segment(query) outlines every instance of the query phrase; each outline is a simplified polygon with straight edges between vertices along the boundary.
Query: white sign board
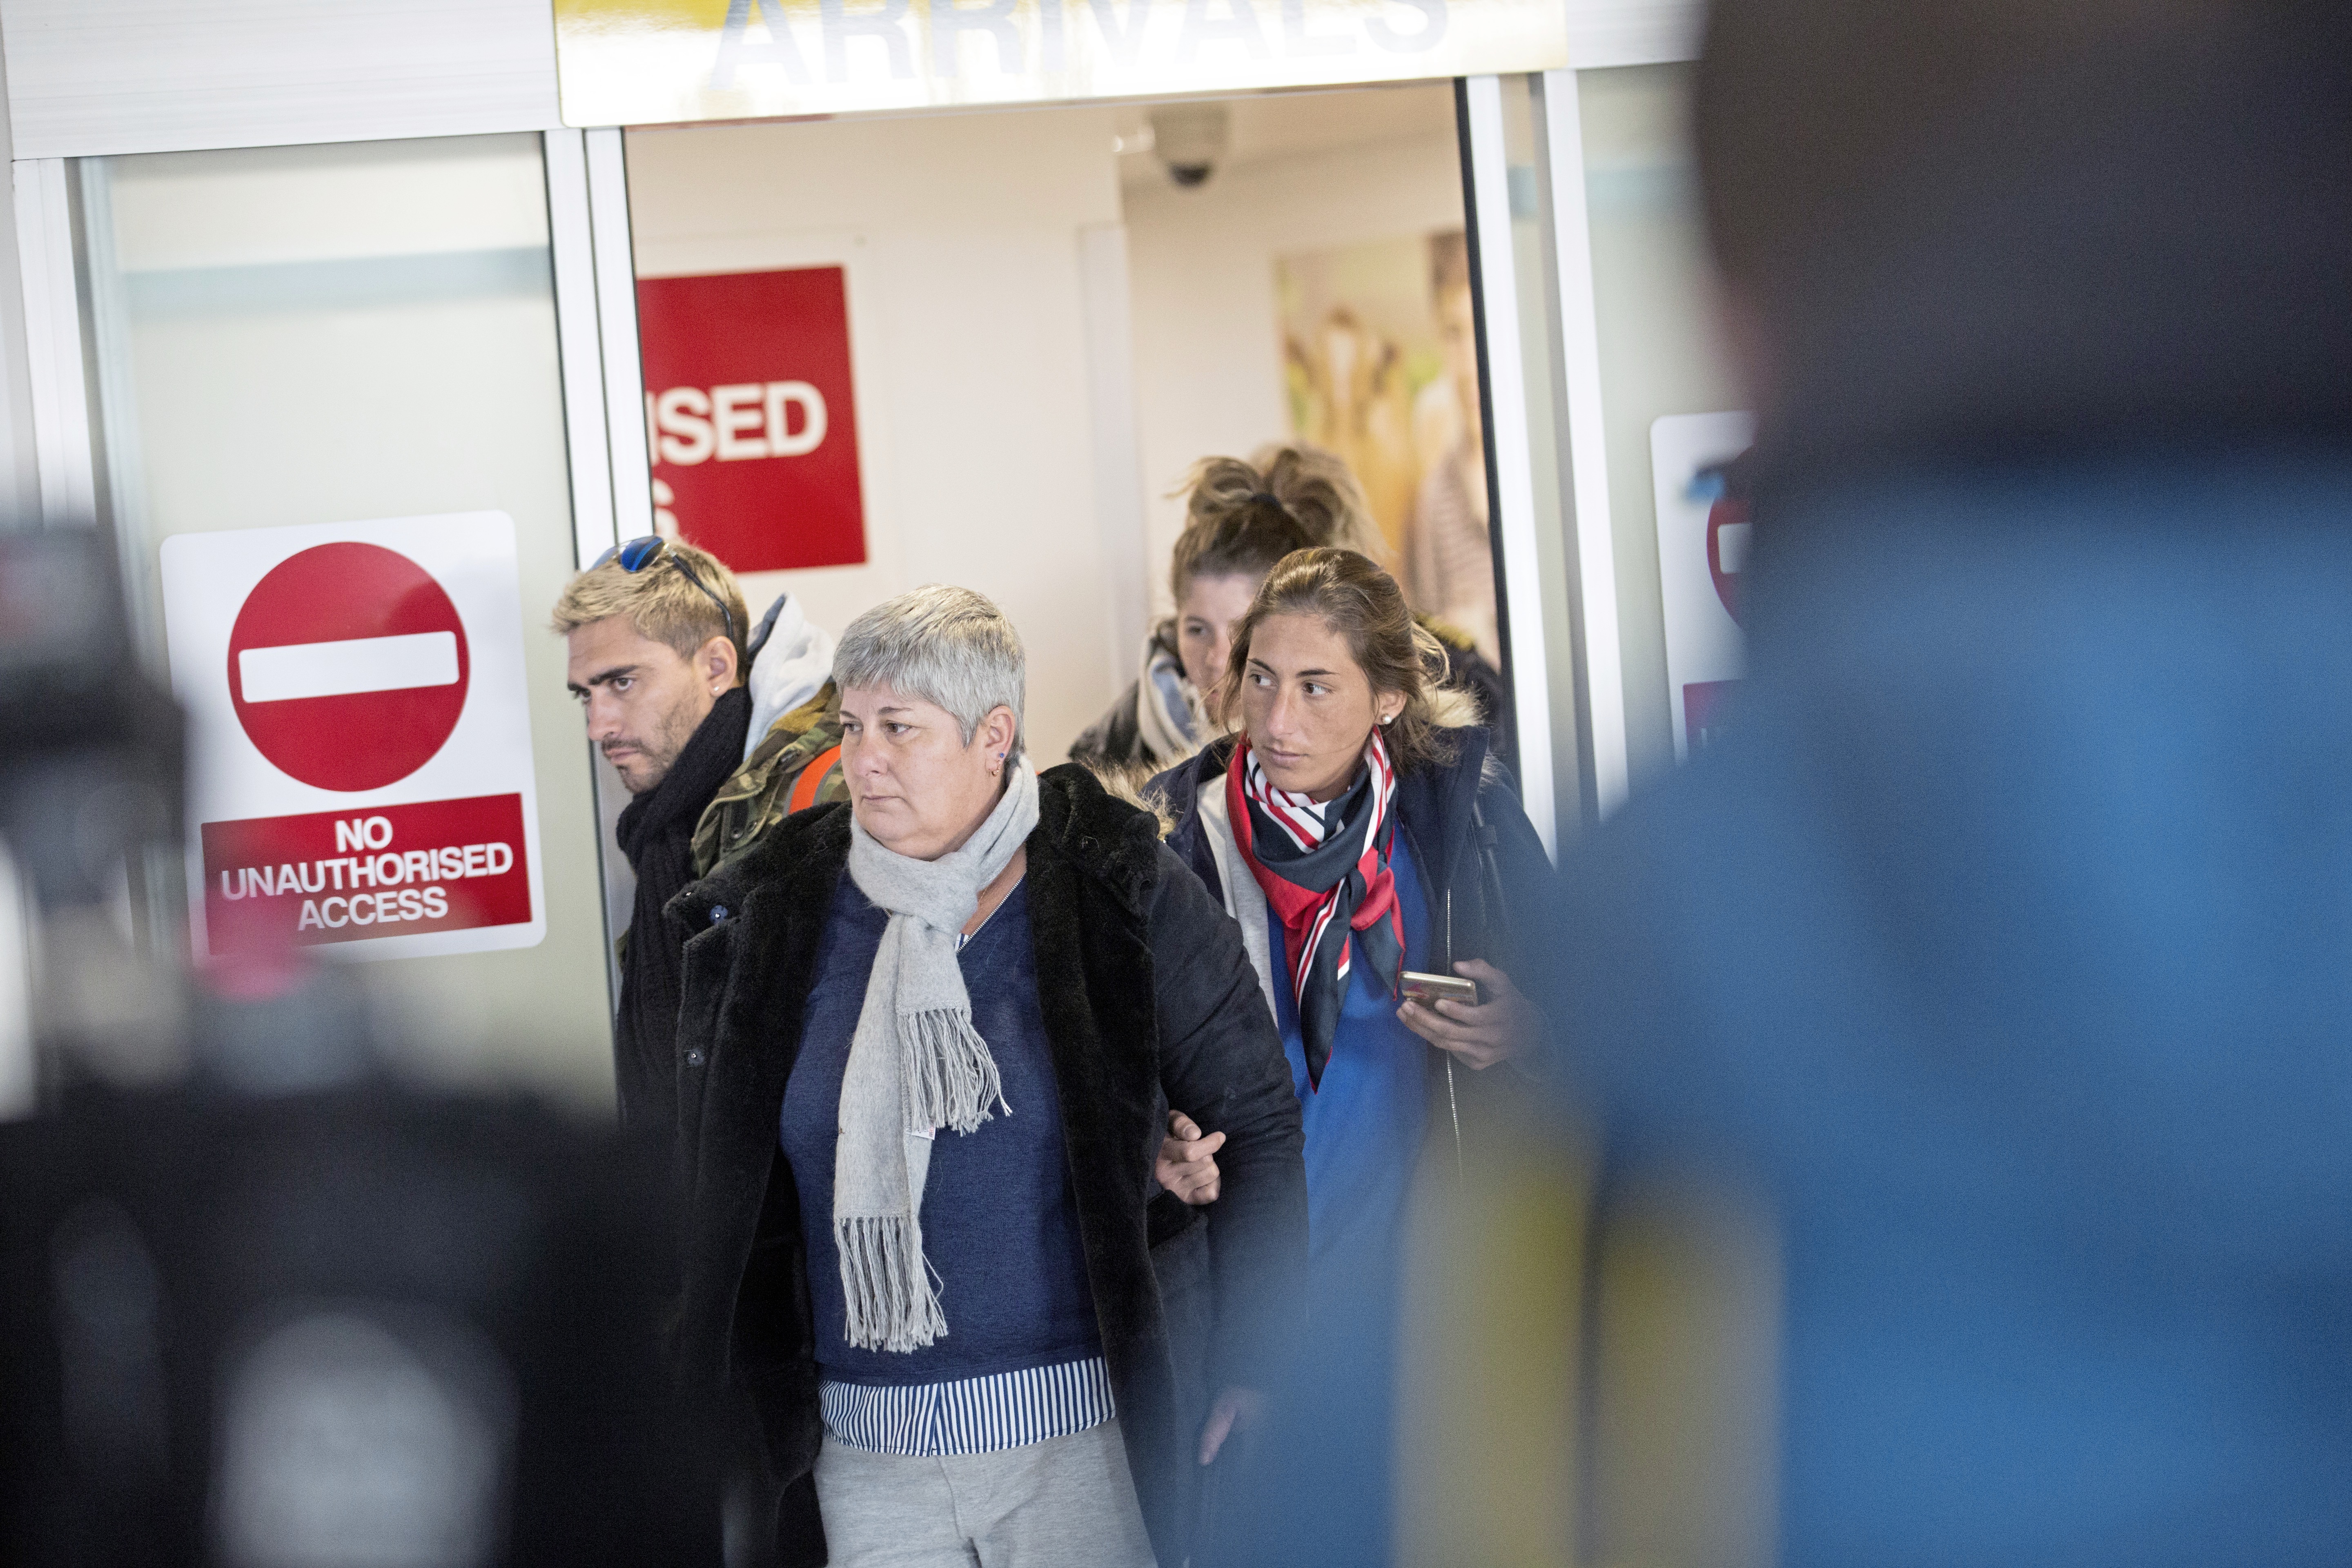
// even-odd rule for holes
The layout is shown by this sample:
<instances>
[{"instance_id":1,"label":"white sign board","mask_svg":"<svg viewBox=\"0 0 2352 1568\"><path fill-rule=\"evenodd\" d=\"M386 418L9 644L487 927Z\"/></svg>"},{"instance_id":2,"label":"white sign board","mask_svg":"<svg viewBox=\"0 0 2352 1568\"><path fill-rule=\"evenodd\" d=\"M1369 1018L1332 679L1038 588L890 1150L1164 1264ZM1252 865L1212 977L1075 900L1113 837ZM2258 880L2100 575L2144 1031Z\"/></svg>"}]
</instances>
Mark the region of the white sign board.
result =
<instances>
[{"instance_id":1,"label":"white sign board","mask_svg":"<svg viewBox=\"0 0 2352 1568\"><path fill-rule=\"evenodd\" d=\"M1677 759L1704 747L1730 689L1745 673L1744 638L1739 623L1739 594L1751 531L1744 500L1726 494L1721 470L1752 444L1754 417L1742 412L1664 416L1652 424L1651 438L1668 679Z\"/></svg>"},{"instance_id":2,"label":"white sign board","mask_svg":"<svg viewBox=\"0 0 2352 1568\"><path fill-rule=\"evenodd\" d=\"M545 931L514 529L506 513L490 512L174 535L162 545L163 596L173 686L189 718L189 870L195 952L206 958L317 944L344 957L411 957L535 945Z\"/></svg>"}]
</instances>

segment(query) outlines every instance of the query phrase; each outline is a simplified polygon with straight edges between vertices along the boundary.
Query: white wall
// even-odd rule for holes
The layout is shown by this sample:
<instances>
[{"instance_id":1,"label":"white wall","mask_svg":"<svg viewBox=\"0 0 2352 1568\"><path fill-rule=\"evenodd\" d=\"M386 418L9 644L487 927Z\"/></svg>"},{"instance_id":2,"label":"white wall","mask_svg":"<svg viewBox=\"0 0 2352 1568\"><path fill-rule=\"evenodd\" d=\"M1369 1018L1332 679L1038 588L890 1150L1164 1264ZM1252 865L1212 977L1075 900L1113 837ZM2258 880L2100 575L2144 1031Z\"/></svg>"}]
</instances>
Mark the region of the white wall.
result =
<instances>
[{"instance_id":1,"label":"white wall","mask_svg":"<svg viewBox=\"0 0 2352 1568\"><path fill-rule=\"evenodd\" d=\"M7 107L17 157L35 158L451 135L552 128L557 125L554 39L549 0L152 0L134 14L82 0L0 0L11 89Z\"/></svg>"},{"instance_id":2,"label":"white wall","mask_svg":"<svg viewBox=\"0 0 2352 1568\"><path fill-rule=\"evenodd\" d=\"M1041 762L1056 761L1117 693L1112 583L1098 527L1081 230L1119 221L1111 110L1085 109L900 120L638 132L628 134L631 220L640 276L657 277L836 263L846 266L868 548L867 565L751 574L744 584L755 616L780 587L802 596L813 619L836 632L873 603L926 582L954 582L990 595L1014 619L1029 652L1029 742Z\"/></svg>"},{"instance_id":3,"label":"white wall","mask_svg":"<svg viewBox=\"0 0 2352 1568\"><path fill-rule=\"evenodd\" d=\"M1465 209L1449 84L1363 95L1390 106L1397 134L1387 140L1236 166L1188 191L1160 178L1129 184L1125 195L1133 287L1135 349L1145 483L1150 495L1147 561L1155 606L1167 607L1166 563L1182 521L1181 501L1166 496L1193 461L1209 455L1242 456L1288 430L1274 261L1279 254L1462 227Z\"/></svg>"}]
</instances>

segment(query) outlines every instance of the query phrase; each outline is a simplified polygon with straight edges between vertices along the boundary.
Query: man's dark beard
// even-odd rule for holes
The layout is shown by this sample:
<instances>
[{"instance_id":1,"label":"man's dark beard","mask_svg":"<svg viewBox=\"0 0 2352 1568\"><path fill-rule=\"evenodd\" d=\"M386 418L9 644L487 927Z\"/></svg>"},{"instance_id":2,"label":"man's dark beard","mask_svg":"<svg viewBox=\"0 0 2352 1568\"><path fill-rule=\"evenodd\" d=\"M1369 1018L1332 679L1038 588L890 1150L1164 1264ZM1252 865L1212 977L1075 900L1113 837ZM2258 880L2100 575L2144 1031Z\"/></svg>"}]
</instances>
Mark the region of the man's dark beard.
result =
<instances>
[{"instance_id":1,"label":"man's dark beard","mask_svg":"<svg viewBox=\"0 0 2352 1568\"><path fill-rule=\"evenodd\" d=\"M620 743L635 746L655 766L656 772L642 783L629 786L633 795L643 795L656 789L667 778L678 757L709 715L693 713L691 704L681 702L664 716L656 739L659 746L624 738Z\"/></svg>"}]
</instances>

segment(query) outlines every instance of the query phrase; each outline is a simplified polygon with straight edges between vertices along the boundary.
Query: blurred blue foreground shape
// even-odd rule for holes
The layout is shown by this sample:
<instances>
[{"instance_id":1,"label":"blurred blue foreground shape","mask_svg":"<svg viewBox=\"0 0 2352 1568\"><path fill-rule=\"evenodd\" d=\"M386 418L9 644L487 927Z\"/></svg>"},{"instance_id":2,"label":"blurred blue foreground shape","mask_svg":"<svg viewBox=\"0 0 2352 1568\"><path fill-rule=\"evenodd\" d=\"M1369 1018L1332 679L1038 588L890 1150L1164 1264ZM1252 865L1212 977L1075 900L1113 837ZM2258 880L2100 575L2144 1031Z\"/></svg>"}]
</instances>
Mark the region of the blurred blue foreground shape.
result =
<instances>
[{"instance_id":1,"label":"blurred blue foreground shape","mask_svg":"<svg viewBox=\"0 0 2352 1568\"><path fill-rule=\"evenodd\" d=\"M1780 1562L1789 1568L2341 1563L2352 1553L2352 460L2249 446L2234 455L1916 468L1783 491L1758 532L1752 672L1728 737L1602 829L1567 868L1558 1017L1583 1085L1605 1108L1614 1165L1703 1163L1762 1190L1785 1227Z\"/></svg>"}]
</instances>

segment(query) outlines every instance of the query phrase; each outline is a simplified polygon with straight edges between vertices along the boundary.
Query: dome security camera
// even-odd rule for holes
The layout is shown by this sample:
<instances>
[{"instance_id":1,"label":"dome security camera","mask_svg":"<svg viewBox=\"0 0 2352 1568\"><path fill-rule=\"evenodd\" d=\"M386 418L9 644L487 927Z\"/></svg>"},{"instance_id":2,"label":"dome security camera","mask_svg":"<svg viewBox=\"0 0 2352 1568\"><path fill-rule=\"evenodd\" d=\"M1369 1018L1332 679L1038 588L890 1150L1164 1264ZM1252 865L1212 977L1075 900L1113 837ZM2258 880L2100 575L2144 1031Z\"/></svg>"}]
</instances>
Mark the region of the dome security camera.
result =
<instances>
[{"instance_id":1,"label":"dome security camera","mask_svg":"<svg viewBox=\"0 0 2352 1568\"><path fill-rule=\"evenodd\" d=\"M1154 153L1175 184L1187 188L1198 187L1206 182L1227 150L1230 132L1230 111L1223 103L1168 105L1152 110L1149 115Z\"/></svg>"}]
</instances>

